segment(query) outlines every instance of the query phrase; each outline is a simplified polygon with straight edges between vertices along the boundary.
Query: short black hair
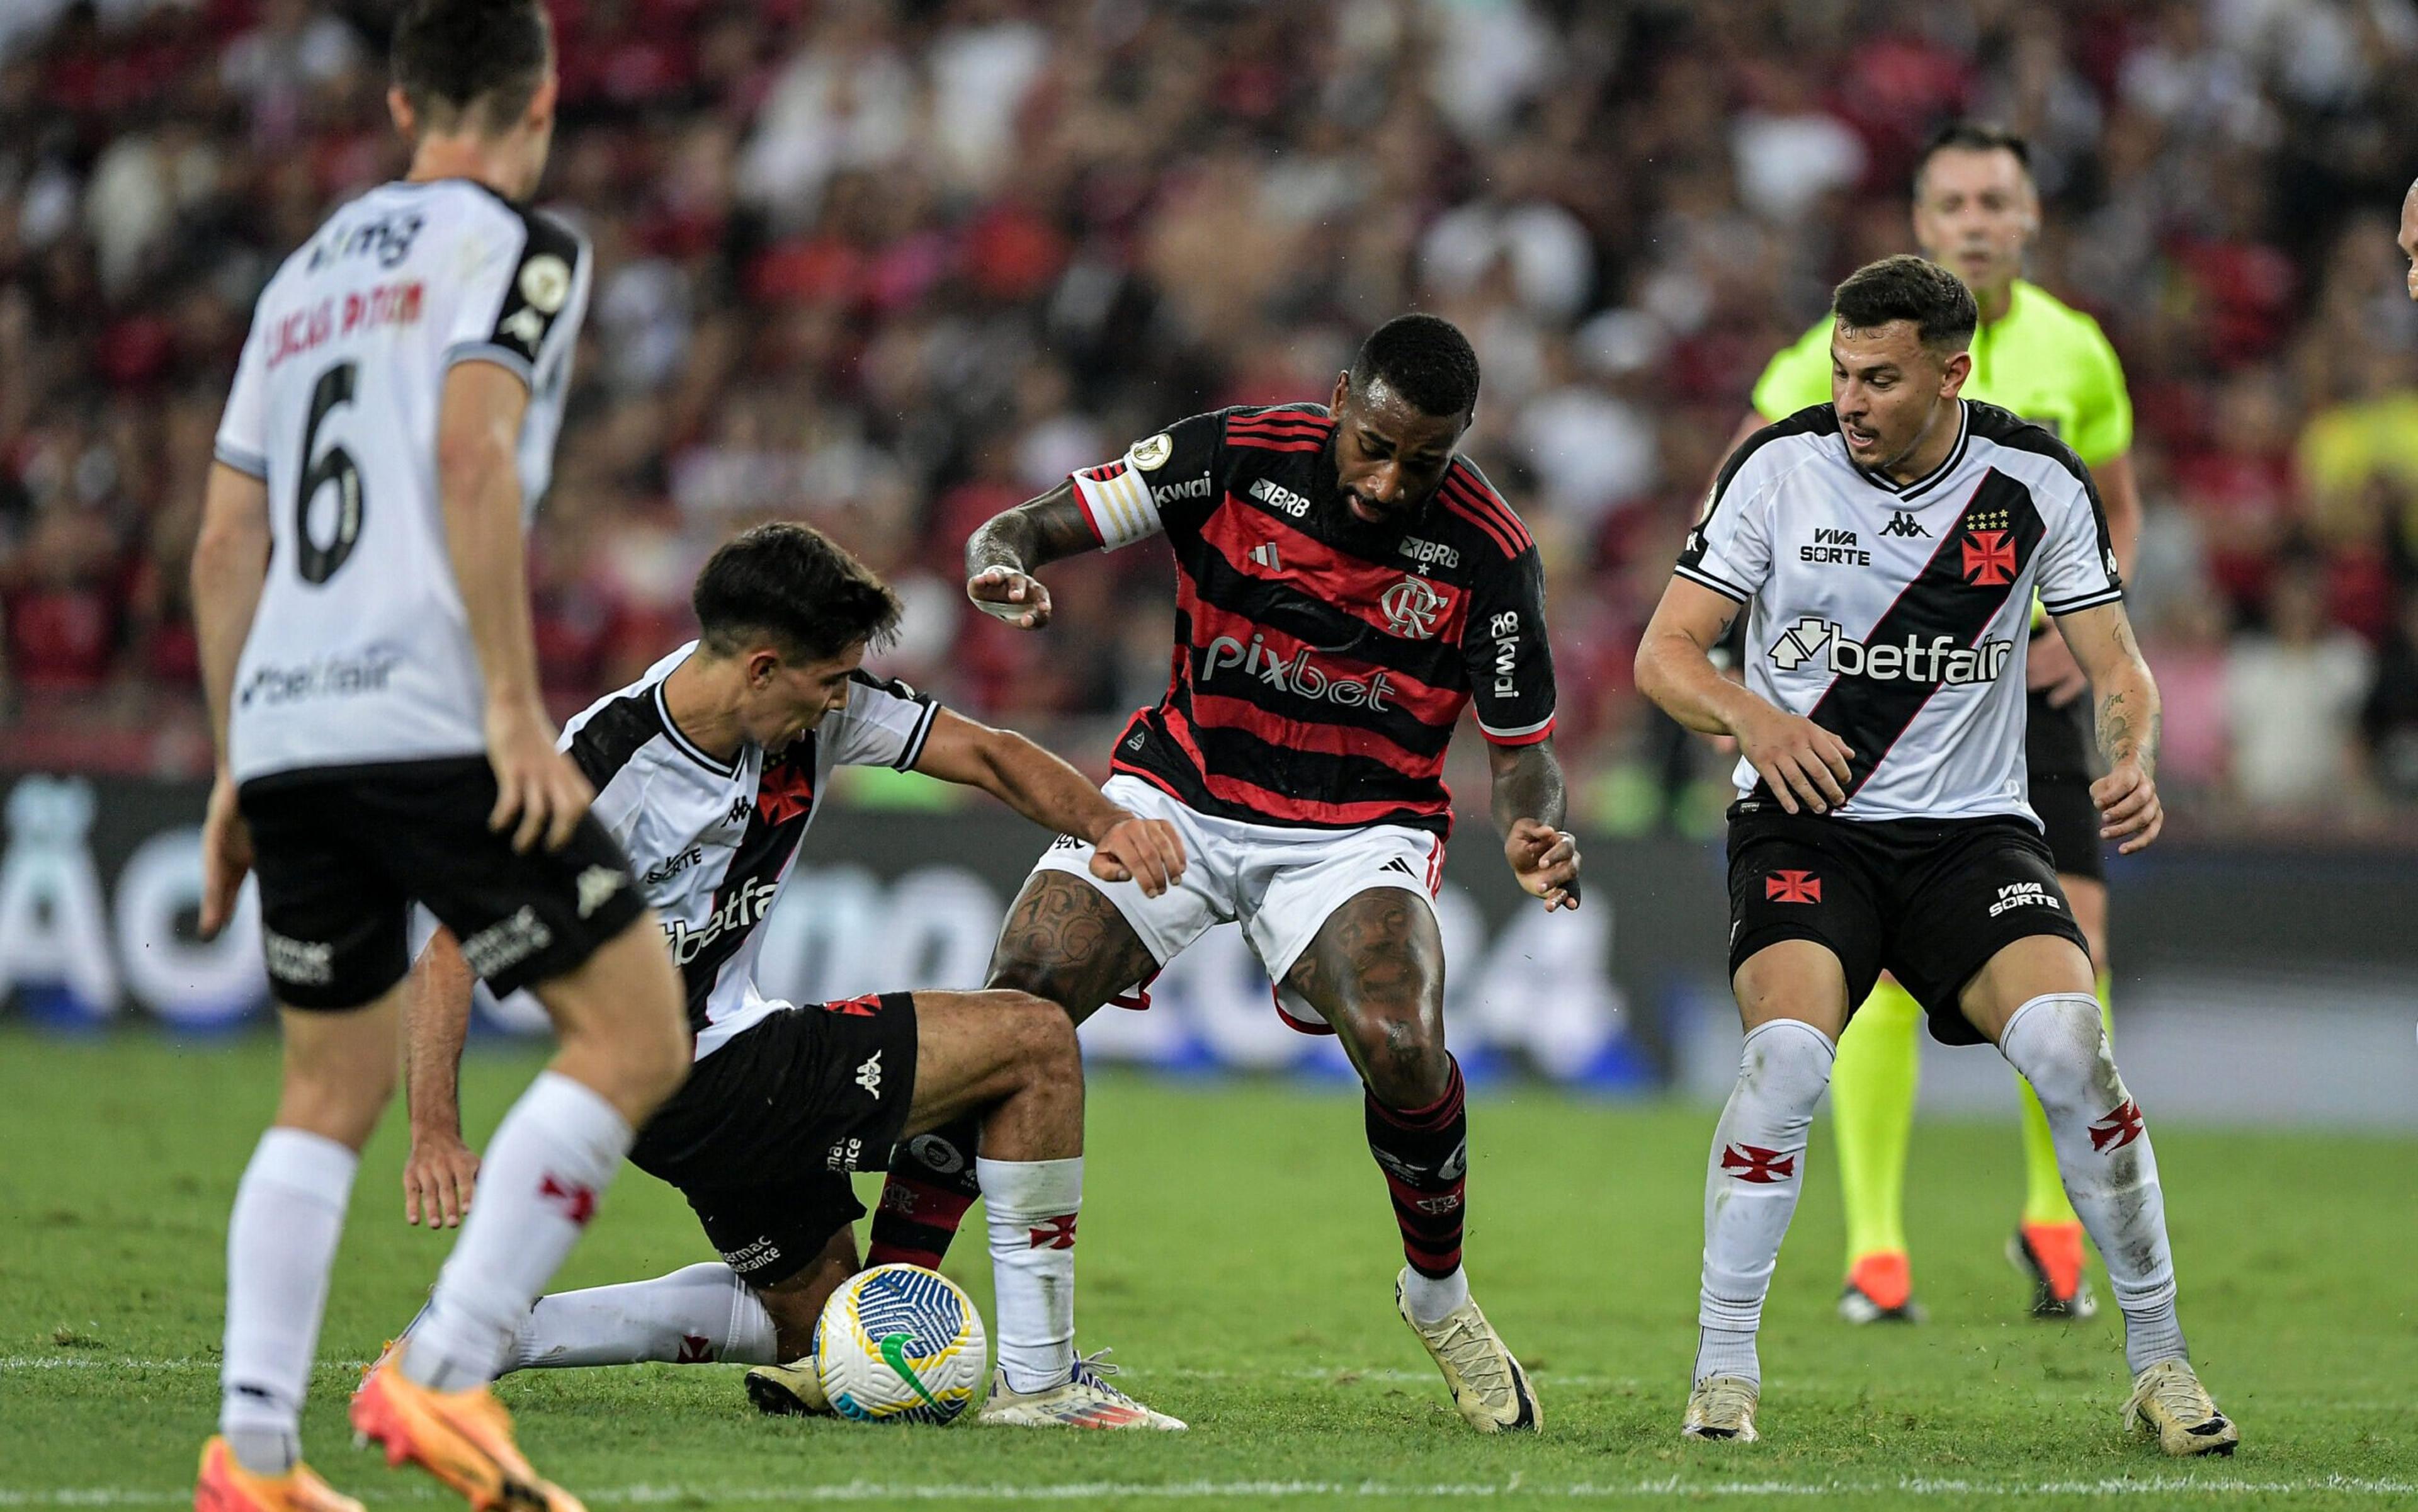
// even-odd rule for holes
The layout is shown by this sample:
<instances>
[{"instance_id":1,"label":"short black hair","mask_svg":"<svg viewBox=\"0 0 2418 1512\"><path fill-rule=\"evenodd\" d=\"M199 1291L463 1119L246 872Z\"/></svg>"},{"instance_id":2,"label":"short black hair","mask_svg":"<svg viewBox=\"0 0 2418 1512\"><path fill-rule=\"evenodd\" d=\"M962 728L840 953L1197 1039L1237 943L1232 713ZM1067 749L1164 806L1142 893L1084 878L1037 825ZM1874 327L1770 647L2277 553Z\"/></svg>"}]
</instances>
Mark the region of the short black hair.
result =
<instances>
[{"instance_id":1,"label":"short black hair","mask_svg":"<svg viewBox=\"0 0 2418 1512\"><path fill-rule=\"evenodd\" d=\"M861 644L878 650L895 642L903 607L896 594L872 571L816 527L793 522L773 522L748 529L718 548L698 575L691 598L707 650L718 656L734 655L758 635L771 636L787 659L803 662L829 660Z\"/></svg>"},{"instance_id":2,"label":"short black hair","mask_svg":"<svg viewBox=\"0 0 2418 1512\"><path fill-rule=\"evenodd\" d=\"M391 42L391 77L422 118L448 130L474 112L477 126L491 131L504 130L525 111L543 78L551 53L551 28L540 0L408 0L398 16Z\"/></svg>"},{"instance_id":3,"label":"short black hair","mask_svg":"<svg viewBox=\"0 0 2418 1512\"><path fill-rule=\"evenodd\" d=\"M1440 417L1467 415L1473 411L1479 389L1479 370L1476 354L1463 333L1452 323L1435 315L1415 313L1399 315L1372 331L1359 348L1349 374L1353 391L1365 394L1369 383L1380 380L1424 414Z\"/></svg>"},{"instance_id":4,"label":"short black hair","mask_svg":"<svg viewBox=\"0 0 2418 1512\"><path fill-rule=\"evenodd\" d=\"M1952 119L1934 131L1918 153L1910 180L1919 189L1930 160L1941 151L1959 150L1983 152L2005 151L2013 156L2028 179L2031 174L2031 159L2028 139L2017 132L1991 123L1964 119Z\"/></svg>"},{"instance_id":5,"label":"short black hair","mask_svg":"<svg viewBox=\"0 0 2418 1512\"><path fill-rule=\"evenodd\" d=\"M1830 310L1839 323L1852 329L1870 329L1902 319L1915 324L1921 342L1928 348L1965 349L1977 328L1980 313L1971 292L1953 273L1935 263L1912 254L1898 254L1863 266L1836 287Z\"/></svg>"}]
</instances>

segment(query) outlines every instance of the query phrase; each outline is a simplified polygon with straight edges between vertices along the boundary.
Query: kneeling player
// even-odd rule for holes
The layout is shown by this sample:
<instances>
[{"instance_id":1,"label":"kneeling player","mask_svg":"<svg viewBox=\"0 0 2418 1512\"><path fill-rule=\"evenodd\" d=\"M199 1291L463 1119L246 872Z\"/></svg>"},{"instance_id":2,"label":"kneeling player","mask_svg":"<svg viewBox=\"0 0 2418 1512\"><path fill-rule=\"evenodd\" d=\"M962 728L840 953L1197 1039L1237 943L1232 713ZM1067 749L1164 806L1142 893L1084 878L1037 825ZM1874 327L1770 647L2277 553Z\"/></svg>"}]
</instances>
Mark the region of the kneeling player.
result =
<instances>
[{"instance_id":1,"label":"kneeling player","mask_svg":"<svg viewBox=\"0 0 2418 1512\"><path fill-rule=\"evenodd\" d=\"M1128 1397L1073 1351L1073 1263L1082 1164L1082 1072L1073 1025L1056 1003L1017 991L894 993L802 1008L763 999L751 978L761 933L835 764L886 764L987 789L1042 825L1092 841L1100 876L1161 893L1184 869L1182 843L1166 824L1140 820L1104 799L1078 771L1027 741L956 717L904 686L862 672L863 651L894 633L900 604L873 574L810 527L774 524L747 532L720 549L697 580L694 603L704 634L571 723L564 744L599 791L594 811L632 855L684 980L698 1061L687 1083L642 1131L630 1159L684 1193L723 1260L648 1281L539 1299L503 1367L719 1360L797 1365L751 1373L749 1393L771 1411L821 1409L809 1354L815 1321L834 1287L856 1268L850 1172L883 1168L897 1140L963 1118L976 1122L995 1271L998 1366L982 1420L1030 1426L1183 1428ZM457 1210L473 1164L460 1146L452 1092L472 985L459 950L441 935L425 956L412 1031L414 1154L405 1181L414 1213Z\"/></svg>"},{"instance_id":2,"label":"kneeling player","mask_svg":"<svg viewBox=\"0 0 2418 1512\"><path fill-rule=\"evenodd\" d=\"M1738 801L1730 811L1731 970L1746 1035L1737 1084L1716 1131L1707 1177L1699 1350L1683 1430L1693 1437L1753 1440L1761 1380L1755 1337L1779 1248L1800 1190L1807 1133L1848 1013L1886 968L1926 1007L1935 1036L1953 1045L1993 1042L2039 1093L2070 1199L2102 1254L2127 1326L2126 1354L2136 1380L2126 1415L2170 1454L2230 1453L2239 1437L2187 1363L2156 1164L2139 1110L2119 1076L2104 1031L2089 957L2026 794L2024 663L2034 588L2098 692L2098 737L2111 770L2092 789L2104 835L2135 851L2153 841L2163 821L2153 781L2159 695L2131 636L2098 494L2075 455L2041 427L1959 395L1977 317L1972 295L1943 267L1900 256L1859 269L1835 294L1831 404L1810 407L1755 434L1730 457L1639 650L1638 686L1687 726L1739 740ZM1745 687L1723 680L1706 656L1740 606L1750 604ZM1799 545L1862 535L1872 545L1853 573Z\"/></svg>"}]
</instances>

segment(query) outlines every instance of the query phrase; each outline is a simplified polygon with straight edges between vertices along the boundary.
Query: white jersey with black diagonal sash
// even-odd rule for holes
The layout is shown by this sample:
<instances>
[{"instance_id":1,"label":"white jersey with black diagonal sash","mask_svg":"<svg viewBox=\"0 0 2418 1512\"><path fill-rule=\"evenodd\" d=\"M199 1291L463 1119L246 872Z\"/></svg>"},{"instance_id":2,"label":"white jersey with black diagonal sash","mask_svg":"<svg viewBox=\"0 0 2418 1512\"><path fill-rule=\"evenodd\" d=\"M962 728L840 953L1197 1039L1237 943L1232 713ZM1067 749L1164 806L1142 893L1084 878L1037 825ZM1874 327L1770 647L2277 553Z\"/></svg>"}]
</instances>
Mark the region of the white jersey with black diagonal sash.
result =
<instances>
[{"instance_id":1,"label":"white jersey with black diagonal sash","mask_svg":"<svg viewBox=\"0 0 2418 1512\"><path fill-rule=\"evenodd\" d=\"M1849 458L1832 405L1812 406L1753 435L1731 457L1679 560L1678 575L1747 605L1743 658L1748 687L1772 704L1835 732L1853 752L1847 803L1833 812L1848 820L2015 815L2039 823L2026 800L2026 656L2034 591L2054 616L2120 601L2122 588L2097 492L2080 460L2045 430L1995 406L1960 400L1959 436L1948 458L1929 476L1905 484L1861 468ZM1742 796L1753 794L1761 779L1742 758L1733 779Z\"/></svg>"},{"instance_id":2,"label":"white jersey with black diagonal sash","mask_svg":"<svg viewBox=\"0 0 2418 1512\"><path fill-rule=\"evenodd\" d=\"M663 681L696 649L692 642L655 664L639 680L590 706L567 725L561 743L598 791L592 811L619 841L660 921L682 980L699 1060L780 1007L759 995L753 979L763 923L793 869L798 848L838 765L882 765L910 770L920 756L940 706L905 684L856 673L846 704L775 756L748 744L729 762L719 761L695 746L673 721L664 703Z\"/></svg>"},{"instance_id":3,"label":"white jersey with black diagonal sash","mask_svg":"<svg viewBox=\"0 0 2418 1512\"><path fill-rule=\"evenodd\" d=\"M485 749L483 684L451 561L437 483L436 436L441 395L449 370L460 360L492 361L516 374L531 389L517 451L525 512L544 493L592 265L585 240L558 220L513 205L468 179L384 184L341 207L279 269L261 294L216 442L217 460L267 482L272 544L267 577L237 671L230 714L230 762L237 781L282 771L480 755Z\"/></svg>"}]
</instances>

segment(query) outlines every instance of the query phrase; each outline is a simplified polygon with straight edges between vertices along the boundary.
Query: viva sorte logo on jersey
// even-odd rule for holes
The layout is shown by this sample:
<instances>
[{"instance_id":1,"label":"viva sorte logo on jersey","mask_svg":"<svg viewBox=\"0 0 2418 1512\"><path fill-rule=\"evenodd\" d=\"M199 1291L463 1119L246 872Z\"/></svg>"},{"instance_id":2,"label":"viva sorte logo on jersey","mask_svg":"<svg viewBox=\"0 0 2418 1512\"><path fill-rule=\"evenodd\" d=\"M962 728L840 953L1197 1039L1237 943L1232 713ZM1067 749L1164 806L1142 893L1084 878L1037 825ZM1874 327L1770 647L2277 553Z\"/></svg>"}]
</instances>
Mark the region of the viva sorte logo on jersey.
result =
<instances>
[{"instance_id":1,"label":"viva sorte logo on jersey","mask_svg":"<svg viewBox=\"0 0 2418 1512\"><path fill-rule=\"evenodd\" d=\"M1289 662L1264 648L1263 635L1255 634L1247 648L1232 636L1217 636L1202 653L1201 679L1204 683L1216 681L1221 673L1238 672L1258 678L1265 684L1309 699L1381 711L1388 709L1385 700L1395 688L1383 669L1365 679L1355 680L1331 673L1312 664L1308 647Z\"/></svg>"},{"instance_id":2,"label":"viva sorte logo on jersey","mask_svg":"<svg viewBox=\"0 0 2418 1512\"><path fill-rule=\"evenodd\" d=\"M1956 686L1996 681L2004 672L2013 649L2012 642L2003 638L1987 639L1976 647L1959 646L1954 636L1940 634L1925 640L1910 632L1902 642L1867 643L1851 639L1837 623L1811 615L1802 617L1774 640L1768 653L1773 665L1785 672L1811 665L1841 676Z\"/></svg>"}]
</instances>

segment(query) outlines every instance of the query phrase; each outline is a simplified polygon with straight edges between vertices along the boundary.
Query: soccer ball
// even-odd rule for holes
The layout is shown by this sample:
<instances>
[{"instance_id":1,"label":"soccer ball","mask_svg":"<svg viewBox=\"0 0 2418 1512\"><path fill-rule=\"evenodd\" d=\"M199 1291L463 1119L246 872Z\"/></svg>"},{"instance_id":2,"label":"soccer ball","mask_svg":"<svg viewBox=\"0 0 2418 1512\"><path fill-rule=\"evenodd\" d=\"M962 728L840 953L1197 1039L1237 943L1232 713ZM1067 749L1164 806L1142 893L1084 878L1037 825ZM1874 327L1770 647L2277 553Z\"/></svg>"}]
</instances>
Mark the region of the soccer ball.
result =
<instances>
[{"instance_id":1,"label":"soccer ball","mask_svg":"<svg viewBox=\"0 0 2418 1512\"><path fill-rule=\"evenodd\" d=\"M950 1423L972 1407L988 1374L986 1328L970 1296L953 1281L932 1271L909 1264L887 1264L853 1275L834 1292L818 1321L815 1338L816 1367L832 1408L842 1417L865 1422Z\"/></svg>"}]
</instances>

